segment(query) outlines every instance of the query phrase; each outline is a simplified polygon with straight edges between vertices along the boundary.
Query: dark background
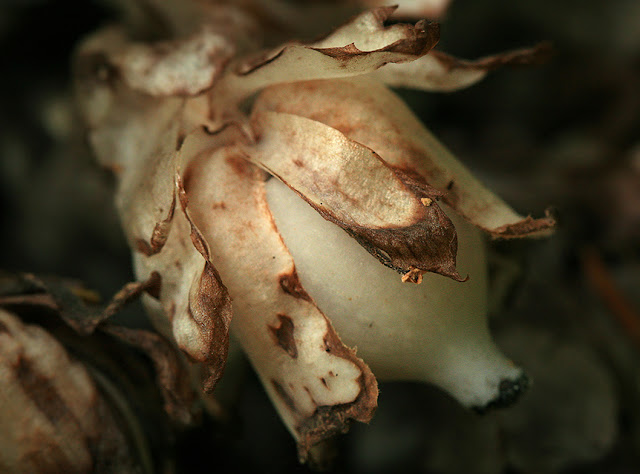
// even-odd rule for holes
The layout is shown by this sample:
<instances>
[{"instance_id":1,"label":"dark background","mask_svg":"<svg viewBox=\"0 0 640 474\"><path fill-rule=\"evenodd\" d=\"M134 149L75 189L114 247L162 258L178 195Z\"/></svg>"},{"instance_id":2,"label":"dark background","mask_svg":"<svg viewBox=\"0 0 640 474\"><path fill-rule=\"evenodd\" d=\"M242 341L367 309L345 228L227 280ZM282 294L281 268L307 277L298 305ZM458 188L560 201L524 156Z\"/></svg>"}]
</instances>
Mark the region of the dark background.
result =
<instances>
[{"instance_id":1,"label":"dark background","mask_svg":"<svg viewBox=\"0 0 640 474\"><path fill-rule=\"evenodd\" d=\"M640 3L634 0L509 2L455 0L442 24L440 49L467 59L550 40L556 55L543 66L498 70L473 88L450 94L401 93L433 132L494 190L522 212L540 215L551 206L560 221L556 236L540 242L490 242L493 281L491 321L500 346L531 373L536 383L519 406L480 418L465 412L435 388L414 384L381 384L380 409L370 427L353 426L350 435L336 441L336 472L520 472L631 473L639 470L640 434L640 290ZM112 202L113 181L109 173L96 167L79 128L72 101L70 58L79 39L115 15L101 3L90 1L1 0L0 9L0 199L0 269L75 277L107 297L132 278L129 256ZM175 462L177 472L274 472L307 471L297 464L295 448L249 368L247 378L226 422L206 419L200 427L177 434ZM137 324L144 320L139 306L124 315Z\"/></svg>"}]
</instances>

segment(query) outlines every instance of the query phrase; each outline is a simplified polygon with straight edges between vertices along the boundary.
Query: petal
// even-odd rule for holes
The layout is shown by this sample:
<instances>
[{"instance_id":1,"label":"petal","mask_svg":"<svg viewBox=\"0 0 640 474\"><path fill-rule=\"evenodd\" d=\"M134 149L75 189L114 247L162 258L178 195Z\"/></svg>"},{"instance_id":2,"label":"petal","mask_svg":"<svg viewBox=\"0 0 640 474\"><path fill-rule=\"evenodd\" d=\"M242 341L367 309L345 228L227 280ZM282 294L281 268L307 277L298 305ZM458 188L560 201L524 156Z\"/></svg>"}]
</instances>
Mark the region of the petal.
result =
<instances>
[{"instance_id":1,"label":"petal","mask_svg":"<svg viewBox=\"0 0 640 474\"><path fill-rule=\"evenodd\" d=\"M264 184L265 175L230 148L223 148L213 152L206 152L190 164L185 174L185 188L193 206L193 218L213 250L212 261L220 271L233 299L234 313L233 330L258 373L268 393L286 425L297 440L303 459L312 445L332 435L346 430L350 419L368 422L376 406L377 388L375 379L366 365L355 356L355 352L342 344L331 324L299 283L292 258L275 227L266 203Z\"/></svg>"},{"instance_id":2,"label":"petal","mask_svg":"<svg viewBox=\"0 0 640 474\"><path fill-rule=\"evenodd\" d=\"M180 163L196 153L202 145L196 136L184 137L184 100L177 98L155 98L132 90L119 72L114 72L113 53L108 49L114 45L106 41L103 33L91 39L81 48L76 64L79 81L79 95L90 127L89 138L101 163L115 171L119 179L116 201L126 235L131 247L135 249L134 260L138 279L147 281L154 272L160 275L159 302L150 297L146 297L146 303L156 317L156 324L165 335L174 338L180 348L191 360L205 365L204 390L211 390L222 374L227 355L231 309L229 296L209 258L208 247L189 217L188 202L180 188Z\"/></svg>"},{"instance_id":3,"label":"petal","mask_svg":"<svg viewBox=\"0 0 640 474\"><path fill-rule=\"evenodd\" d=\"M437 43L439 36L438 26L420 21L415 26L407 24L396 24L386 27L382 24L394 10L393 6L369 11L356 17L326 37L316 42L308 44L289 43L270 52L261 54L256 57L245 59L229 69L211 94L214 100L224 99L229 103L234 103L271 84L327 78L344 77L366 74L374 71L385 64L411 61L425 54Z\"/></svg>"},{"instance_id":4,"label":"petal","mask_svg":"<svg viewBox=\"0 0 640 474\"><path fill-rule=\"evenodd\" d=\"M176 192L179 197L178 209L173 213L169 224L168 237L160 249L152 254L137 252L134 256L137 277L140 278L155 272L161 276L161 284L159 299L163 312L159 317L156 310L156 324L175 339L180 349L194 362L203 364L205 370L203 384L205 391L212 391L223 373L229 346L229 327L232 315L231 302L228 292L210 258L209 248L201 233L192 221L188 209L189 205L178 174L176 181ZM155 304L149 302L152 313ZM165 317L169 322L169 328L166 324Z\"/></svg>"},{"instance_id":5,"label":"petal","mask_svg":"<svg viewBox=\"0 0 640 474\"><path fill-rule=\"evenodd\" d=\"M301 115L323 123L340 131L350 139L374 150L386 163L410 176L422 176L430 186L443 194L442 200L465 218L495 237L506 238L547 235L556 223L551 217L536 219L521 216L477 180L433 135L429 133L402 101L382 84L363 78L327 81L317 81L270 88L262 93L255 105L256 109Z\"/></svg>"},{"instance_id":6,"label":"petal","mask_svg":"<svg viewBox=\"0 0 640 474\"><path fill-rule=\"evenodd\" d=\"M297 195L278 180L272 179L266 185L268 203L279 231L296 262L300 280L330 319L346 344L357 344L359 355L365 360L379 380L409 380L433 383L448 392L465 406L483 410L512 401L523 392L523 371L504 356L492 341L487 322L487 274L484 240L482 232L449 210L459 236L458 267L471 278L463 284L436 274L425 274L421 285L404 285L393 271L379 264L352 239L339 228L321 217Z\"/></svg>"},{"instance_id":7,"label":"petal","mask_svg":"<svg viewBox=\"0 0 640 474\"><path fill-rule=\"evenodd\" d=\"M263 111L253 114L253 125L257 137L255 145L244 148L249 160L257 164L292 188L326 219L338 225L353 237L368 251L386 265L404 274L406 280L419 281L422 273L431 271L462 280L455 269L457 242L454 226L435 202L441 195L417 176L392 169L372 150L348 138L340 132L319 122L295 115Z\"/></svg>"},{"instance_id":8,"label":"petal","mask_svg":"<svg viewBox=\"0 0 640 474\"><path fill-rule=\"evenodd\" d=\"M212 86L214 82L235 52L234 44L219 32L214 31L210 28L204 27L184 38L152 42L135 42L130 40L122 29L112 26L101 31L83 45L84 54L100 51L105 62L112 70L129 88L152 96L195 95Z\"/></svg>"},{"instance_id":9,"label":"petal","mask_svg":"<svg viewBox=\"0 0 640 474\"><path fill-rule=\"evenodd\" d=\"M538 63L546 59L550 53L550 45L546 43L541 43L531 48L519 49L486 57L476 60L463 60L435 50L411 63L399 65L391 64L374 72L376 78L391 87L403 87L429 91L450 92L468 87L482 80L490 71L506 65L526 65Z\"/></svg>"}]
</instances>

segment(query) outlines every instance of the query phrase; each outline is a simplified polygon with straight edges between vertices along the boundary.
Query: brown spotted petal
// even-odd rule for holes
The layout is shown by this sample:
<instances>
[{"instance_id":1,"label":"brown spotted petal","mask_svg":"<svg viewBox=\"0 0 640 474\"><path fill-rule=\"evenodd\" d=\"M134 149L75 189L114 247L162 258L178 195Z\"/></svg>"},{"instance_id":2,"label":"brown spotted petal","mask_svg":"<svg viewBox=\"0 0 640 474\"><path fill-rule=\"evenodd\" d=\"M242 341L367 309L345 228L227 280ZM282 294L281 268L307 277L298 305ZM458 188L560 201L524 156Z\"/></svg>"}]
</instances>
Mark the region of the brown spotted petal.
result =
<instances>
[{"instance_id":1,"label":"brown spotted petal","mask_svg":"<svg viewBox=\"0 0 640 474\"><path fill-rule=\"evenodd\" d=\"M202 144L198 137L185 139L184 100L179 98L154 98L132 90L111 67L108 42L104 43L103 32L84 43L77 57L76 68L79 78L78 95L89 126L89 138L102 164L113 169L119 179L116 201L126 235L133 250L138 280L147 280L155 271L160 277L159 302L148 297L147 304L167 316L156 317L159 327L168 337L172 337L191 360L205 365L205 389L211 390L222 374L228 351L228 328L231 317L231 307L228 294L209 258L208 247L189 218L187 201L180 189L180 171L182 160L193 155Z\"/></svg>"},{"instance_id":2,"label":"brown spotted petal","mask_svg":"<svg viewBox=\"0 0 640 474\"><path fill-rule=\"evenodd\" d=\"M256 144L244 150L250 160L281 180L302 197L326 219L341 227L384 264L406 275L412 281L418 281L422 273L431 271L462 280L455 269L457 242L455 230L452 223L435 202L442 195L424 182L406 173L397 171L390 167L372 150L348 138L341 132L319 122L295 115L265 111L255 113L253 120Z\"/></svg>"},{"instance_id":3,"label":"brown spotted petal","mask_svg":"<svg viewBox=\"0 0 640 474\"><path fill-rule=\"evenodd\" d=\"M385 7L372 10L361 14L323 39L310 44L289 43L273 51L243 60L231 67L213 91L214 97L238 100L272 84L318 79L355 76L370 73L388 63L402 63L414 60L426 54L439 40L439 26L421 21L415 25L397 24L386 27L383 23L393 13L394 7Z\"/></svg>"},{"instance_id":4,"label":"brown spotted petal","mask_svg":"<svg viewBox=\"0 0 640 474\"><path fill-rule=\"evenodd\" d=\"M176 175L178 204L171 222L171 228L165 244L157 254L148 255L139 251L135 256L137 277L142 278L155 272L161 276L161 285L159 296L161 311L156 319L158 326L175 339L181 350L194 362L203 364L205 370L203 384L205 391L211 391L223 373L229 347L229 326L232 315L231 302L226 288L211 261L209 247L190 217L188 208L189 204L182 188L180 176ZM149 298L147 302L151 309L159 309L157 303ZM166 321L168 315L168 326Z\"/></svg>"},{"instance_id":5,"label":"brown spotted petal","mask_svg":"<svg viewBox=\"0 0 640 474\"><path fill-rule=\"evenodd\" d=\"M495 237L506 238L544 235L550 233L556 222L550 217L536 219L520 215L476 179L465 166L452 155L420 122L403 102L389 89L377 82L363 78L320 81L284 86L275 86L264 91L256 102L256 109L273 111L304 116L340 131L348 138L373 150L387 163L395 169L402 170L406 175L422 177L427 183L442 194L441 200L475 225ZM279 156L288 151L278 150Z\"/></svg>"},{"instance_id":6,"label":"brown spotted petal","mask_svg":"<svg viewBox=\"0 0 640 474\"><path fill-rule=\"evenodd\" d=\"M130 442L116 424L114 416L86 369L78 362L70 358L64 348L47 332L39 326L24 324L13 314L0 309L0 468L4 472L44 473L63 472L101 472L114 471L128 473L139 472L128 446Z\"/></svg>"},{"instance_id":7,"label":"brown spotted petal","mask_svg":"<svg viewBox=\"0 0 640 474\"><path fill-rule=\"evenodd\" d=\"M531 48L519 49L474 60L465 60L456 58L440 51L432 50L426 55L409 64L397 65L391 64L374 72L374 77L389 86L409 88L428 91L450 92L468 87L482 80L489 72L506 65L512 66L527 65L541 62L549 56L551 49L549 43L541 43Z\"/></svg>"},{"instance_id":8,"label":"brown spotted petal","mask_svg":"<svg viewBox=\"0 0 640 474\"><path fill-rule=\"evenodd\" d=\"M233 330L263 382L266 389L286 425L298 442L303 459L312 445L332 435L346 430L350 420L369 421L376 406L377 388L375 379L367 366L355 356L355 352L342 344L331 324L302 287L296 273L294 263L277 230L266 202L264 184L265 174L247 161L232 146L213 152L205 152L190 164L185 185L193 220L212 249L211 260L219 270L233 300L234 315Z\"/></svg>"}]
</instances>

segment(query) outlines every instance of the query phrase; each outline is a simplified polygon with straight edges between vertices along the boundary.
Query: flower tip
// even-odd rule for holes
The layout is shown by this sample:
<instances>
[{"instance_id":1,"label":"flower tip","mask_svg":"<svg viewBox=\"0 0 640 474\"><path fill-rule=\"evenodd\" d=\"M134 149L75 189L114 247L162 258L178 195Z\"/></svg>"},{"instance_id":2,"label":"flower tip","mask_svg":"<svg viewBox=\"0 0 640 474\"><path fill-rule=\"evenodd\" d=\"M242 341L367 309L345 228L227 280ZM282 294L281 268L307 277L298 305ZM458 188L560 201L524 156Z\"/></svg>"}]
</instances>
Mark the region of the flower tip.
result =
<instances>
[{"instance_id":1,"label":"flower tip","mask_svg":"<svg viewBox=\"0 0 640 474\"><path fill-rule=\"evenodd\" d=\"M499 384L499 390L497 396L484 405L480 406L473 406L472 410L477 413L483 415L495 409L507 408L515 404L528 389L531 385L531 381L527 374L523 372L520 375L513 379L502 379Z\"/></svg>"}]
</instances>

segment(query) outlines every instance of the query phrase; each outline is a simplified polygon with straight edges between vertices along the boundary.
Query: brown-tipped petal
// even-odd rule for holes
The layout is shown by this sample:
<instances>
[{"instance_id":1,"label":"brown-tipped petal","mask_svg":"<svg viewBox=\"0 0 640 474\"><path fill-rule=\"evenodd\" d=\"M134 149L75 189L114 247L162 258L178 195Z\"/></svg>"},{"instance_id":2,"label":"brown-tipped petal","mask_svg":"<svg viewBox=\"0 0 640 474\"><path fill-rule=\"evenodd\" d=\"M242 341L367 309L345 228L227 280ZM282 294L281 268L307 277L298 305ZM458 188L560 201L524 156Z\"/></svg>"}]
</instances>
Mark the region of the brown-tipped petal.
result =
<instances>
[{"instance_id":1,"label":"brown-tipped petal","mask_svg":"<svg viewBox=\"0 0 640 474\"><path fill-rule=\"evenodd\" d=\"M373 75L388 86L410 88L428 91L450 92L468 87L482 80L490 71L506 65L515 66L539 63L546 59L550 55L551 49L549 43L541 43L531 48L519 49L485 57L477 60L462 60L436 50L432 50L426 55L408 64L399 65L391 64L377 70Z\"/></svg>"},{"instance_id":2,"label":"brown-tipped petal","mask_svg":"<svg viewBox=\"0 0 640 474\"><path fill-rule=\"evenodd\" d=\"M290 43L256 57L243 60L229 69L229 73L223 76L213 92L214 97L238 100L272 84L319 79L354 76L370 73L388 63L402 63L413 60L426 54L439 40L439 30L437 25L420 22L415 25L397 24L386 27L382 24L395 9L388 7L375 9L361 14L323 39L309 44Z\"/></svg>"},{"instance_id":3,"label":"brown-tipped petal","mask_svg":"<svg viewBox=\"0 0 640 474\"><path fill-rule=\"evenodd\" d=\"M210 259L208 244L190 218L188 210L188 202L181 187L181 180L177 178L178 208L175 212L169 236L161 251L154 255L149 256L139 253L135 254L136 272L140 278L157 271L161 278L159 297L165 316L169 321L169 328L165 322L159 321L158 326L164 326L164 332L173 336L181 350L194 362L203 364L205 368L204 390L211 391L222 374L227 357L229 341L229 326L232 315L231 303L228 293Z\"/></svg>"},{"instance_id":4,"label":"brown-tipped petal","mask_svg":"<svg viewBox=\"0 0 640 474\"><path fill-rule=\"evenodd\" d=\"M213 250L211 260L219 270L233 299L234 315L233 329L259 375L286 425L298 442L303 458L312 445L336 433L345 431L350 420L369 421L376 406L377 388L375 379L366 365L341 343L330 322L316 306L298 281L293 261L276 229L267 205L264 188L265 174L230 148L222 148L215 152L205 152L190 164L185 185L193 220Z\"/></svg>"},{"instance_id":5,"label":"brown-tipped petal","mask_svg":"<svg viewBox=\"0 0 640 474\"><path fill-rule=\"evenodd\" d=\"M205 389L211 390L222 373L228 349L228 328L231 317L231 307L228 294L209 260L208 249L198 230L190 221L187 209L188 204L180 190L176 176L183 160L198 152L203 145L202 134L194 133L185 138L184 101L178 98L153 98L131 90L117 75L110 81L91 80L92 64L108 45L101 43L98 37L89 40L82 48L75 67L86 74L80 78L81 85L79 93L90 128L90 139L102 163L115 169L120 182L116 199L125 232L133 249L137 275L140 280L146 280L155 271L160 277L160 302L165 315L156 319L166 336L174 338L182 350L193 360L206 366ZM95 96L105 99L93 104Z\"/></svg>"},{"instance_id":6,"label":"brown-tipped petal","mask_svg":"<svg viewBox=\"0 0 640 474\"><path fill-rule=\"evenodd\" d=\"M374 150L386 163L410 176L420 176L431 186L443 194L442 200L475 225L497 238L509 238L545 235L552 231L556 221L550 216L538 219L520 215L476 179L465 166L452 155L420 122L403 102L391 91L379 83L363 78L317 81L270 88L262 93L255 105L256 113L267 110L304 116L339 130L350 139Z\"/></svg>"},{"instance_id":7,"label":"brown-tipped petal","mask_svg":"<svg viewBox=\"0 0 640 474\"><path fill-rule=\"evenodd\" d=\"M384 264L408 276L407 281L419 282L419 274L429 271L438 273L461 280L455 268L457 240L453 224L434 201L441 197L441 193L432 188L418 176L392 169L372 150L348 138L342 133L322 123L295 115L264 111L254 114L253 121L256 138L255 145L243 148L249 160L263 168L293 189L326 219L340 226Z\"/></svg>"}]
</instances>

